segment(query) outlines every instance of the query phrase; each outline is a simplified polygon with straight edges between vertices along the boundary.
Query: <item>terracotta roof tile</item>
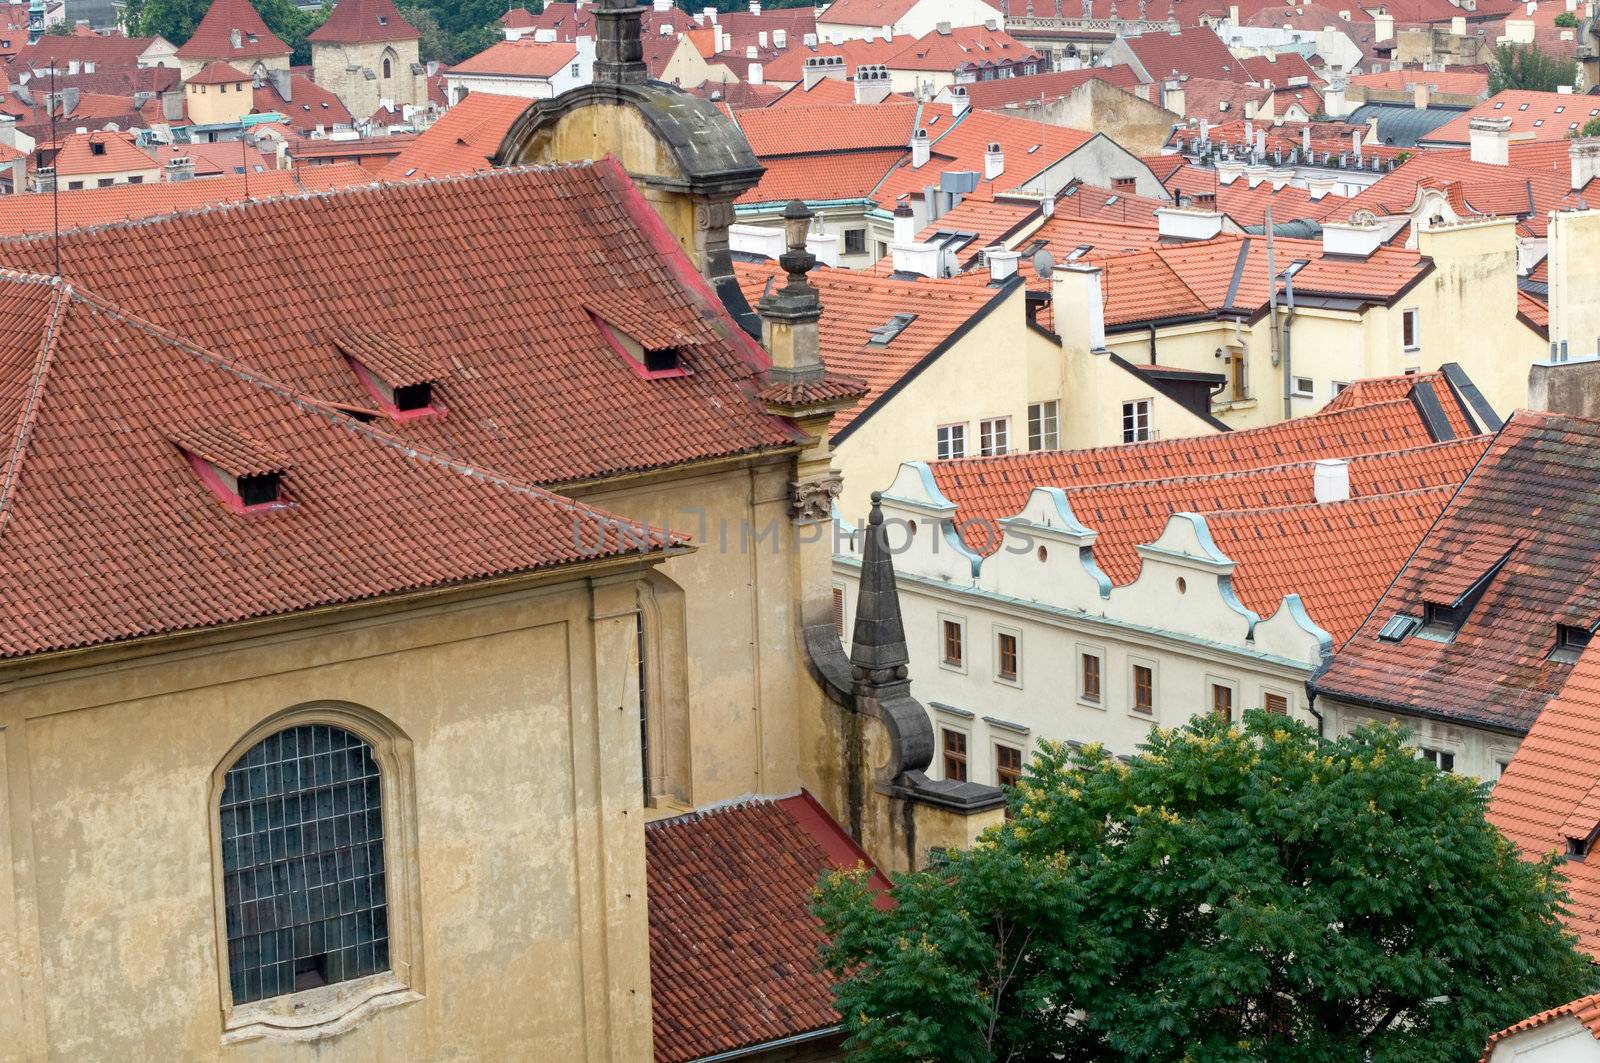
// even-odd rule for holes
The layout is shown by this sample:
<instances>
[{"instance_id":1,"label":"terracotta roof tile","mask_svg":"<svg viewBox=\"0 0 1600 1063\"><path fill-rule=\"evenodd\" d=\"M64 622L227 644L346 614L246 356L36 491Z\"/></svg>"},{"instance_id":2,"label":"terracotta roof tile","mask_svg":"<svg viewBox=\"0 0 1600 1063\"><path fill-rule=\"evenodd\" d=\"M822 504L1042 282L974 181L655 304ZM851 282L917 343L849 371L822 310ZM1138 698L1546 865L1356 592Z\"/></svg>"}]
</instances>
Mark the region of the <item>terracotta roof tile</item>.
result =
<instances>
[{"instance_id":1,"label":"terracotta roof tile","mask_svg":"<svg viewBox=\"0 0 1600 1063\"><path fill-rule=\"evenodd\" d=\"M1305 77L1311 86L1326 84L1306 59L1298 54L1290 52L1286 53L1243 58L1240 61L1253 80L1264 85L1270 83L1281 88L1287 86L1290 78Z\"/></svg>"},{"instance_id":2,"label":"terracotta roof tile","mask_svg":"<svg viewBox=\"0 0 1600 1063\"><path fill-rule=\"evenodd\" d=\"M201 20L188 40L179 47L176 54L180 59L239 61L290 55L290 47L273 34L249 0L212 0ZM238 45L234 43L234 33L238 33Z\"/></svg>"},{"instance_id":3,"label":"terracotta roof tile","mask_svg":"<svg viewBox=\"0 0 1600 1063\"><path fill-rule=\"evenodd\" d=\"M194 75L186 80L185 84L210 85L233 84L251 80L251 76L239 70L228 62L214 61L207 64Z\"/></svg>"},{"instance_id":4,"label":"terracotta roof tile","mask_svg":"<svg viewBox=\"0 0 1600 1063\"><path fill-rule=\"evenodd\" d=\"M1416 84L1427 84L1432 92L1455 95L1474 95L1482 98L1488 94L1488 74L1484 71L1430 71L1410 69L1397 71L1385 71L1348 77L1349 85L1368 88L1409 91Z\"/></svg>"},{"instance_id":5,"label":"terracotta roof tile","mask_svg":"<svg viewBox=\"0 0 1600 1063\"><path fill-rule=\"evenodd\" d=\"M1316 686L1325 694L1430 714L1464 723L1524 733L1565 681L1571 665L1549 659L1559 623L1588 626L1600 620L1600 576L1590 563L1600 542L1600 517L1592 488L1600 471L1600 423L1519 410L1505 425L1483 459L1371 617L1337 655ZM1395 613L1422 617L1425 602L1463 586L1463 558L1476 557L1484 572L1512 544L1520 541L1450 643L1411 636L1398 643L1378 640L1377 630Z\"/></svg>"},{"instance_id":6,"label":"terracotta roof tile","mask_svg":"<svg viewBox=\"0 0 1600 1063\"><path fill-rule=\"evenodd\" d=\"M885 103L876 105L826 104L738 111L734 116L755 154L764 161L769 157L896 148L909 151L909 142L924 106L913 102Z\"/></svg>"},{"instance_id":7,"label":"terracotta roof tile","mask_svg":"<svg viewBox=\"0 0 1600 1063\"><path fill-rule=\"evenodd\" d=\"M819 22L835 24L864 26L878 28L887 25L891 26L910 11L916 4L917 0L835 0L824 12Z\"/></svg>"},{"instance_id":8,"label":"terracotta roof tile","mask_svg":"<svg viewBox=\"0 0 1600 1063\"><path fill-rule=\"evenodd\" d=\"M807 105L836 104L854 104L854 88L848 81L831 78L823 78L814 83L810 89L805 88L803 81L798 81L769 105L774 108L787 108ZM899 98L892 96L883 102L895 103L904 102Z\"/></svg>"},{"instance_id":9,"label":"terracotta roof tile","mask_svg":"<svg viewBox=\"0 0 1600 1063\"><path fill-rule=\"evenodd\" d=\"M310 33L308 39L313 42L342 44L376 42L394 42L420 39L421 33L404 19L391 0L338 0L326 21Z\"/></svg>"},{"instance_id":10,"label":"terracotta roof tile","mask_svg":"<svg viewBox=\"0 0 1600 1063\"><path fill-rule=\"evenodd\" d=\"M563 42L540 43L529 37L514 41L503 40L453 66L451 74L478 74L514 77L549 78L559 73L577 58L576 45Z\"/></svg>"},{"instance_id":11,"label":"terracotta roof tile","mask_svg":"<svg viewBox=\"0 0 1600 1063\"><path fill-rule=\"evenodd\" d=\"M1581 808L1592 809L1600 782L1600 645L1598 641L1583 653L1553 699L1538 714L1511 763L1491 793L1487 817L1532 861L1550 852L1566 853L1566 833L1577 830L1581 838L1600 824L1600 818L1590 818L1581 831L1571 818ZM1600 861L1574 859L1561 865L1570 898L1567 926L1578 935L1580 947L1600 960Z\"/></svg>"},{"instance_id":12,"label":"terracotta roof tile","mask_svg":"<svg viewBox=\"0 0 1600 1063\"><path fill-rule=\"evenodd\" d=\"M382 180L424 179L490 170L489 157L497 151L511 125L530 104L523 98L474 92L450 109L404 149L378 173Z\"/></svg>"},{"instance_id":13,"label":"terracotta roof tile","mask_svg":"<svg viewBox=\"0 0 1600 1063\"><path fill-rule=\"evenodd\" d=\"M808 794L777 800L756 800L647 824L645 831L647 862L655 1059L660 1063L677 1063L829 1028L840 1021L832 1005L832 978L820 968L818 950L825 938L809 904L819 877L830 870L872 866L866 856ZM888 882L874 872L873 886L886 891Z\"/></svg>"},{"instance_id":14,"label":"terracotta roof tile","mask_svg":"<svg viewBox=\"0 0 1600 1063\"><path fill-rule=\"evenodd\" d=\"M66 37L48 34L35 43L25 44L17 50L10 67L15 71L49 68L53 59L63 68L72 61L95 63L97 67L114 68L134 68L139 57L155 41L154 37L125 37L117 35L83 37L79 36ZM22 16L26 18L26 5L22 5Z\"/></svg>"},{"instance_id":15,"label":"terracotta roof tile","mask_svg":"<svg viewBox=\"0 0 1600 1063\"><path fill-rule=\"evenodd\" d=\"M932 32L903 43L898 40L885 46L896 49L881 57L873 56L863 61L880 62L892 70L963 73L1041 60L1040 54L1002 31L992 31L981 25L952 28L948 33Z\"/></svg>"},{"instance_id":16,"label":"terracotta roof tile","mask_svg":"<svg viewBox=\"0 0 1600 1063\"><path fill-rule=\"evenodd\" d=\"M1108 67L1094 67L1068 71L1056 71L1021 77L999 78L963 84L970 106L985 109L1003 109L1007 106L1059 99L1075 91L1088 80L1099 80L1119 88L1131 89L1140 82L1132 67L1124 63Z\"/></svg>"},{"instance_id":17,"label":"terracotta roof tile","mask_svg":"<svg viewBox=\"0 0 1600 1063\"><path fill-rule=\"evenodd\" d=\"M1089 132L1004 115L996 111L970 110L954 119L947 113L926 108L918 124L930 133L932 159L926 167L913 168L908 157L892 170L876 193L879 204L891 204L903 196L920 195L925 184L937 182L941 170L966 170L978 172L980 180L973 197L990 198L997 194L1023 186L1035 175L1087 144L1095 135ZM994 181L983 181L984 156L990 143L999 143L1004 157L1005 170Z\"/></svg>"},{"instance_id":18,"label":"terracotta roof tile","mask_svg":"<svg viewBox=\"0 0 1600 1063\"><path fill-rule=\"evenodd\" d=\"M87 174L117 173L127 171L155 171L159 165L153 157L135 145L132 134L118 132L100 131L83 134L73 134L64 138L54 160L57 174L62 177Z\"/></svg>"},{"instance_id":19,"label":"terracotta roof tile","mask_svg":"<svg viewBox=\"0 0 1600 1063\"><path fill-rule=\"evenodd\" d=\"M1175 72L1195 78L1208 78L1238 82L1249 82L1254 79L1242 61L1234 57L1220 37L1208 26L1186 28L1178 33L1147 33L1123 39L1152 80L1159 81Z\"/></svg>"},{"instance_id":20,"label":"terracotta roof tile","mask_svg":"<svg viewBox=\"0 0 1600 1063\"><path fill-rule=\"evenodd\" d=\"M1563 141L1589 121L1600 116L1600 98L1585 95L1521 90L1505 90L1422 137L1419 142L1422 146L1465 145L1470 144L1469 121L1475 118L1511 118L1511 136L1516 139Z\"/></svg>"},{"instance_id":21,"label":"terracotta roof tile","mask_svg":"<svg viewBox=\"0 0 1600 1063\"><path fill-rule=\"evenodd\" d=\"M1532 1016L1494 1034L1489 1038L1480 1063L1488 1063L1497 1044L1508 1037L1537 1028L1559 1018L1570 1016L1585 1027L1596 1040L1600 1040L1600 994L1593 994Z\"/></svg>"},{"instance_id":22,"label":"terracotta roof tile","mask_svg":"<svg viewBox=\"0 0 1600 1063\"><path fill-rule=\"evenodd\" d=\"M290 99L284 100L270 80L253 89L252 113L282 113L288 126L297 133L308 134L318 127L328 130L338 127L354 127L355 119L341 99L334 93L303 75L295 74L290 77Z\"/></svg>"},{"instance_id":23,"label":"terracotta roof tile","mask_svg":"<svg viewBox=\"0 0 1600 1063\"><path fill-rule=\"evenodd\" d=\"M907 153L904 148L794 156L779 156L763 160L766 170L758 184L741 195L736 203L786 202L791 199L823 200L867 199L893 165Z\"/></svg>"}]
</instances>

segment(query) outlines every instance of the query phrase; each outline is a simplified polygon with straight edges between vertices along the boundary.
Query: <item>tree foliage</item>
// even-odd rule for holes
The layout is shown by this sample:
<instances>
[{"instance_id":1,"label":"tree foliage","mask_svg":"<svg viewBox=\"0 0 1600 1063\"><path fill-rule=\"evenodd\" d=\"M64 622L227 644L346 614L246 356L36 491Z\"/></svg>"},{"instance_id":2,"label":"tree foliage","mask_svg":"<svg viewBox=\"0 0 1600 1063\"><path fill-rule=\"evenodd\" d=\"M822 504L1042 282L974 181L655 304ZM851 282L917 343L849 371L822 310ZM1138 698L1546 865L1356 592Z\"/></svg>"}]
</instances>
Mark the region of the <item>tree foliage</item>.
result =
<instances>
[{"instance_id":1,"label":"tree foliage","mask_svg":"<svg viewBox=\"0 0 1600 1063\"><path fill-rule=\"evenodd\" d=\"M1577 135L1585 137L1600 136L1600 118L1590 119L1579 131Z\"/></svg>"},{"instance_id":2,"label":"tree foliage","mask_svg":"<svg viewBox=\"0 0 1600 1063\"><path fill-rule=\"evenodd\" d=\"M210 6L211 0L127 0L122 13L123 25L132 36L160 36L177 45L187 42ZM320 8L302 9L291 0L250 0L271 30L294 50L290 62L300 65L310 63L310 47L305 38L325 21L332 9L332 0L325 0Z\"/></svg>"},{"instance_id":3,"label":"tree foliage","mask_svg":"<svg viewBox=\"0 0 1600 1063\"><path fill-rule=\"evenodd\" d=\"M1578 71L1575 60L1563 60L1545 53L1532 44L1517 44L1507 43L1496 48L1489 70L1489 91L1493 94L1509 89L1544 91L1555 91L1559 86L1576 84Z\"/></svg>"},{"instance_id":4,"label":"tree foliage","mask_svg":"<svg viewBox=\"0 0 1600 1063\"><path fill-rule=\"evenodd\" d=\"M895 907L876 909L859 873L826 876L814 905L830 938L823 960L839 979L836 1001L860 1063L1096 1060L1426 1063L1475 1060L1489 1032L1591 990L1594 975L1559 921L1564 896L1553 858L1527 863L1485 818L1485 789L1417 759L1398 729L1374 727L1331 741L1286 718L1251 712L1241 728L1208 719L1176 731L1157 731L1130 764L1091 747L1077 751L1046 742L1010 801L1015 818L933 869L894 879Z\"/></svg>"}]
</instances>

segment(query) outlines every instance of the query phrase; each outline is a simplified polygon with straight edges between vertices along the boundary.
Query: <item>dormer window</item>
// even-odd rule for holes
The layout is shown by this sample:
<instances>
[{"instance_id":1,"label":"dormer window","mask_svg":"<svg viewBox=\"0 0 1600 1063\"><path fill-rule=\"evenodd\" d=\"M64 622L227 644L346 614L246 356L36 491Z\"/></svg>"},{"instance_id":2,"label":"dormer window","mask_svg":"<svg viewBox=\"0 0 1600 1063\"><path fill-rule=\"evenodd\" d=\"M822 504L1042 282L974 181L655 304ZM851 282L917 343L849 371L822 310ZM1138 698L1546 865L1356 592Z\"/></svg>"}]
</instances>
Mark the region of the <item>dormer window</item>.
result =
<instances>
[{"instance_id":1,"label":"dormer window","mask_svg":"<svg viewBox=\"0 0 1600 1063\"><path fill-rule=\"evenodd\" d=\"M1514 551L1520 541L1509 543L1497 539L1473 544L1460 551L1453 562L1423 588L1424 621L1416 636L1439 642L1452 642L1493 580Z\"/></svg>"},{"instance_id":2,"label":"dormer window","mask_svg":"<svg viewBox=\"0 0 1600 1063\"><path fill-rule=\"evenodd\" d=\"M270 511L287 505L283 490L283 478L292 465L286 456L244 432L226 425L184 428L169 437L182 451L198 478L230 510L242 514Z\"/></svg>"},{"instance_id":3,"label":"dormer window","mask_svg":"<svg viewBox=\"0 0 1600 1063\"><path fill-rule=\"evenodd\" d=\"M1557 629L1555 645L1548 657L1550 661L1560 663L1573 663L1577 661L1589 644L1596 626L1600 624L1585 627L1559 623Z\"/></svg>"},{"instance_id":4,"label":"dormer window","mask_svg":"<svg viewBox=\"0 0 1600 1063\"><path fill-rule=\"evenodd\" d=\"M345 356L352 370L364 388L378 403L383 413L394 420L410 420L439 414L444 411L435 403L434 387L445 375L442 361L411 348L391 335L354 329L342 329L334 336L334 344Z\"/></svg>"},{"instance_id":5,"label":"dormer window","mask_svg":"<svg viewBox=\"0 0 1600 1063\"><path fill-rule=\"evenodd\" d=\"M89 146L91 154L97 156L104 156L106 153L106 146L103 142L97 141L92 141Z\"/></svg>"},{"instance_id":6,"label":"dormer window","mask_svg":"<svg viewBox=\"0 0 1600 1063\"><path fill-rule=\"evenodd\" d=\"M691 370L685 362L685 352L695 339L670 322L644 315L639 308L624 306L619 299L616 305L603 309L586 307L590 317L610 348L638 375L647 379L663 379L690 375Z\"/></svg>"}]
</instances>

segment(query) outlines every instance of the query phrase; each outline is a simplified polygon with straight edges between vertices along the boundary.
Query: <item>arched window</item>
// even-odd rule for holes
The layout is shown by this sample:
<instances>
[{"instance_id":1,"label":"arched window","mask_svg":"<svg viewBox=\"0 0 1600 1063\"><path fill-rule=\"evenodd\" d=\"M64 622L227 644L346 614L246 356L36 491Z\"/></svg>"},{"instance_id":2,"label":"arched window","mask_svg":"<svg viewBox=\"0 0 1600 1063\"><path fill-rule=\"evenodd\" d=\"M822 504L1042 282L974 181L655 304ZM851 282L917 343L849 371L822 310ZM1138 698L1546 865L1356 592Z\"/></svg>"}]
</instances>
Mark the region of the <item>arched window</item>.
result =
<instances>
[{"instance_id":1,"label":"arched window","mask_svg":"<svg viewBox=\"0 0 1600 1063\"><path fill-rule=\"evenodd\" d=\"M223 781L219 812L229 981L234 1005L376 974L390 968L381 778L374 750L359 736L331 723L313 723L279 730L253 745L228 768Z\"/></svg>"},{"instance_id":2,"label":"arched window","mask_svg":"<svg viewBox=\"0 0 1600 1063\"><path fill-rule=\"evenodd\" d=\"M382 63L382 78L388 79L392 77L392 60L387 56L385 56Z\"/></svg>"}]
</instances>

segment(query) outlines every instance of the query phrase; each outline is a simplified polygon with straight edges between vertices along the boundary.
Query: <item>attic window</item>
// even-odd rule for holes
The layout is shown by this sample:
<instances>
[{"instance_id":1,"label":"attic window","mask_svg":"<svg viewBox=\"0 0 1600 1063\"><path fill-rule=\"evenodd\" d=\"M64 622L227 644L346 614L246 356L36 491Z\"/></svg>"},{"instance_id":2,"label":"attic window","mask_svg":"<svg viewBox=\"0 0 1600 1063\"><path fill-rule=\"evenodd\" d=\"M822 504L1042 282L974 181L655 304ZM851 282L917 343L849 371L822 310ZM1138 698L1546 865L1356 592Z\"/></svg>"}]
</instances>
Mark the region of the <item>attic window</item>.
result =
<instances>
[{"instance_id":1,"label":"attic window","mask_svg":"<svg viewBox=\"0 0 1600 1063\"><path fill-rule=\"evenodd\" d=\"M386 15L381 15L381 14L377 16L378 25L383 26L387 26L388 23Z\"/></svg>"},{"instance_id":2,"label":"attic window","mask_svg":"<svg viewBox=\"0 0 1600 1063\"><path fill-rule=\"evenodd\" d=\"M223 425L185 428L169 437L180 449L203 484L232 511L242 514L270 511L287 504L283 497L282 480L292 465L286 456L239 430Z\"/></svg>"},{"instance_id":3,"label":"attic window","mask_svg":"<svg viewBox=\"0 0 1600 1063\"><path fill-rule=\"evenodd\" d=\"M444 368L440 360L410 348L392 336L380 333L344 329L335 334L334 344L345 357L363 388L377 401L382 412L393 420L401 421L436 415L444 412L434 401L433 387L444 378Z\"/></svg>"},{"instance_id":4,"label":"attic window","mask_svg":"<svg viewBox=\"0 0 1600 1063\"><path fill-rule=\"evenodd\" d=\"M1402 641L1420 625L1420 621L1415 617L1400 614L1396 614L1387 621L1380 630L1377 637L1382 641L1397 643Z\"/></svg>"},{"instance_id":5,"label":"attic window","mask_svg":"<svg viewBox=\"0 0 1600 1063\"><path fill-rule=\"evenodd\" d=\"M636 374L647 379L660 379L687 376L690 370L684 363L682 338L656 334L646 334L644 329L626 330L607 321L591 309L590 315L608 344Z\"/></svg>"},{"instance_id":6,"label":"attic window","mask_svg":"<svg viewBox=\"0 0 1600 1063\"><path fill-rule=\"evenodd\" d=\"M97 156L104 156L106 153L106 146L103 142L97 141L91 141L89 146L91 154Z\"/></svg>"},{"instance_id":7,"label":"attic window","mask_svg":"<svg viewBox=\"0 0 1600 1063\"><path fill-rule=\"evenodd\" d=\"M1075 247L1066 257L1067 261L1074 261L1080 259L1085 255L1092 250L1092 245L1080 244Z\"/></svg>"},{"instance_id":8,"label":"attic window","mask_svg":"<svg viewBox=\"0 0 1600 1063\"><path fill-rule=\"evenodd\" d=\"M905 328L915 320L917 314L903 312L894 314L887 323L869 330L869 345L876 347L883 347L888 345L903 332Z\"/></svg>"},{"instance_id":9,"label":"attic window","mask_svg":"<svg viewBox=\"0 0 1600 1063\"><path fill-rule=\"evenodd\" d=\"M1589 644L1596 625L1585 627L1566 624L1557 624L1556 644L1547 658L1553 662L1562 663L1575 663Z\"/></svg>"},{"instance_id":10,"label":"attic window","mask_svg":"<svg viewBox=\"0 0 1600 1063\"><path fill-rule=\"evenodd\" d=\"M1452 642L1494 578L1514 551L1518 542L1507 547L1503 542L1475 544L1459 552L1452 563L1423 589L1424 615L1418 637L1440 642Z\"/></svg>"}]
</instances>

